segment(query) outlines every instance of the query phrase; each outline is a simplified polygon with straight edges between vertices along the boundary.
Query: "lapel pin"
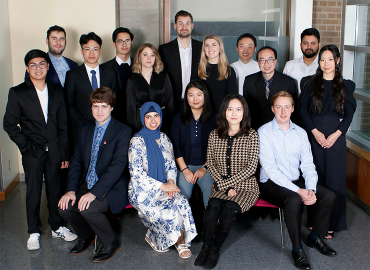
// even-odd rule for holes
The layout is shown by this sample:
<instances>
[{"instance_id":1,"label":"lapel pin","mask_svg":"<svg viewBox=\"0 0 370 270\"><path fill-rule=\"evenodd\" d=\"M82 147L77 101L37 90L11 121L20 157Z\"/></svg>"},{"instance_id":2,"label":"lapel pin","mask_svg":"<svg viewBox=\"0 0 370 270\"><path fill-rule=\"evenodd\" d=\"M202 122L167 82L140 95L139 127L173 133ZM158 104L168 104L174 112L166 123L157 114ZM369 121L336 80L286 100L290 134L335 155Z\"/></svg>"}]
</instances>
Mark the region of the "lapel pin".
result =
<instances>
[{"instance_id":1,"label":"lapel pin","mask_svg":"<svg viewBox=\"0 0 370 270\"><path fill-rule=\"evenodd\" d=\"M106 141L104 141L104 144L106 144Z\"/></svg>"}]
</instances>

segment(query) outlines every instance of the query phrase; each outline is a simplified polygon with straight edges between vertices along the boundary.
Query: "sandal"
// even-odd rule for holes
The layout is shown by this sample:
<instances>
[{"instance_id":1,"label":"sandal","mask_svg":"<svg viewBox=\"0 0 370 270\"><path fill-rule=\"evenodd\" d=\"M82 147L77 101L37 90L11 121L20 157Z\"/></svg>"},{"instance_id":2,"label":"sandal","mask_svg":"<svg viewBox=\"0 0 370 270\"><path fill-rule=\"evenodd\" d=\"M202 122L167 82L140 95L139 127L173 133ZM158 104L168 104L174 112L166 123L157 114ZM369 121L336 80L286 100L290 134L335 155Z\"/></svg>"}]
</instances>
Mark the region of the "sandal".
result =
<instances>
[{"instance_id":1,"label":"sandal","mask_svg":"<svg viewBox=\"0 0 370 270\"><path fill-rule=\"evenodd\" d=\"M145 239L147 243L151 246L154 251L161 253L168 252L169 250L168 248L164 250L158 250L155 246L147 236L145 236Z\"/></svg>"},{"instance_id":2,"label":"sandal","mask_svg":"<svg viewBox=\"0 0 370 270\"><path fill-rule=\"evenodd\" d=\"M186 244L178 244L180 245L175 244L174 245L178 252L179 257L183 259L187 259L191 257L191 255L192 255L190 250ZM188 251L191 253L187 256L183 256L182 253Z\"/></svg>"},{"instance_id":3,"label":"sandal","mask_svg":"<svg viewBox=\"0 0 370 270\"><path fill-rule=\"evenodd\" d=\"M326 239L330 239L334 238L334 231L329 231L327 236L323 237Z\"/></svg>"}]
</instances>

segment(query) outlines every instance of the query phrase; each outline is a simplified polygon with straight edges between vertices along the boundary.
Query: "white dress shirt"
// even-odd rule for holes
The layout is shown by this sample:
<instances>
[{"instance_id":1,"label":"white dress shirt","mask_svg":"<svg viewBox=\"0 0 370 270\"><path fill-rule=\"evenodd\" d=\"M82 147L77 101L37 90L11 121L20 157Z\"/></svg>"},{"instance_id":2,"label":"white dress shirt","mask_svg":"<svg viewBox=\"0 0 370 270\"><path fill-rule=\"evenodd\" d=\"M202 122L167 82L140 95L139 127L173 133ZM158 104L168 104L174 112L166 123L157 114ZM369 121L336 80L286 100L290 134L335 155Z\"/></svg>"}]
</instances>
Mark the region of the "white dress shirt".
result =
<instances>
[{"instance_id":1,"label":"white dress shirt","mask_svg":"<svg viewBox=\"0 0 370 270\"><path fill-rule=\"evenodd\" d=\"M243 88L245 77L258 72L260 71L260 69L257 62L252 59L248 64L245 64L239 60L231 64L231 65L234 69L236 74L237 82L240 96L241 95L243 95Z\"/></svg>"},{"instance_id":2,"label":"white dress shirt","mask_svg":"<svg viewBox=\"0 0 370 270\"><path fill-rule=\"evenodd\" d=\"M179 49L181 63L182 77L182 94L181 96L183 100L185 92L186 87L190 81L191 74L192 56L192 42L190 42L189 46L185 49L181 44L177 38Z\"/></svg>"},{"instance_id":3,"label":"white dress shirt","mask_svg":"<svg viewBox=\"0 0 370 270\"><path fill-rule=\"evenodd\" d=\"M303 54L302 56L296 59L289 61L286 63L284 68L283 73L284 74L293 78L297 80L299 93L301 93L300 84L300 82L303 77L310 76L315 74L318 67L318 57L317 55L315 59L311 65L307 66L304 62L303 58Z\"/></svg>"},{"instance_id":4,"label":"white dress shirt","mask_svg":"<svg viewBox=\"0 0 370 270\"><path fill-rule=\"evenodd\" d=\"M117 63L119 64L117 65L120 65L124 63L127 63L130 67L131 65L131 57L129 57L129 59L125 62L120 58L117 56L116 55L116 59L115 57Z\"/></svg>"},{"instance_id":5,"label":"white dress shirt","mask_svg":"<svg viewBox=\"0 0 370 270\"><path fill-rule=\"evenodd\" d=\"M87 71L87 72L90 82L91 85L92 75L90 71L93 70L96 72L95 76L96 76L98 88L100 88L100 78L99 65L97 65L97 67L93 69L86 65L86 64L85 62L85 67Z\"/></svg>"},{"instance_id":6,"label":"white dress shirt","mask_svg":"<svg viewBox=\"0 0 370 270\"><path fill-rule=\"evenodd\" d=\"M35 87L39 100L42 110L44 116L45 122L46 124L48 121L48 89L47 84L45 88L43 91L42 91L38 89ZM48 147L46 145L46 151L48 151Z\"/></svg>"}]
</instances>

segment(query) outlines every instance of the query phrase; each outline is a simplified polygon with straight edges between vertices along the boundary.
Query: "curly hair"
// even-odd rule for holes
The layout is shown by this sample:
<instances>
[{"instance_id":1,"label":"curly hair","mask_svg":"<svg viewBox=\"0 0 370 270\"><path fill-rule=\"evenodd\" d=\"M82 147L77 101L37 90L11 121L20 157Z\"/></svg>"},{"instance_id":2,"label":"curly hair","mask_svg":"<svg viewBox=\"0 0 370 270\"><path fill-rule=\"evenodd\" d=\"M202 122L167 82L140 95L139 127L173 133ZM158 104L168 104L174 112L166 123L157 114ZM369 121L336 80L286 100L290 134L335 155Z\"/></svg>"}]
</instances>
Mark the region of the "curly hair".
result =
<instances>
[{"instance_id":1,"label":"curly hair","mask_svg":"<svg viewBox=\"0 0 370 270\"><path fill-rule=\"evenodd\" d=\"M136 53L134 58L134 62L132 66L132 72L135 73L140 73L141 71L141 55L142 51L146 48L150 48L155 56L155 62L152 70L158 74L164 69L163 62L162 62L158 51L156 47L152 44L148 43L143 43L138 49Z\"/></svg>"}]
</instances>

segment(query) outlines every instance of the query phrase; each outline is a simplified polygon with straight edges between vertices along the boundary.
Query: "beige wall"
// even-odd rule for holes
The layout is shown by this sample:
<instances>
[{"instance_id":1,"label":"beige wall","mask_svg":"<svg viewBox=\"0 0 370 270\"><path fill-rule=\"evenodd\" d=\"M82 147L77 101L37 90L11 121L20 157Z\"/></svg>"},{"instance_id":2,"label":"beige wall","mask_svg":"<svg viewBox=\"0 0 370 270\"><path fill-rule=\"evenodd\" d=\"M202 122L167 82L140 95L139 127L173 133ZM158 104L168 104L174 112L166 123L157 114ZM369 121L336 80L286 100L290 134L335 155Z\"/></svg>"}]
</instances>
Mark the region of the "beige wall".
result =
<instances>
[{"instance_id":1,"label":"beige wall","mask_svg":"<svg viewBox=\"0 0 370 270\"><path fill-rule=\"evenodd\" d=\"M7 134L3 129L3 115L4 115L7 102L8 90L13 85L12 76L11 48L10 43L10 38L8 9L8 5L7 1L0 1L0 64L1 68L0 77L0 138L0 149L2 169L2 176L0 176L0 182L2 179L2 187L5 189L18 173L18 151L16 145L12 142Z\"/></svg>"},{"instance_id":2,"label":"beige wall","mask_svg":"<svg viewBox=\"0 0 370 270\"><path fill-rule=\"evenodd\" d=\"M116 21L115 0L106 1L102 0L65 0L61 1L51 0L8 0L11 53L12 74L8 76L13 78L13 85L17 85L23 81L25 72L24 57L27 52L32 49L41 49L47 52L46 37L46 32L49 27L56 24L65 28L67 33L67 45L64 55L76 61L81 64L83 60L80 50L78 41L81 34L87 33L93 31L103 39L102 54L99 62L102 63L110 59L116 54L112 44L111 36L116 26ZM1 20L3 20L3 7L5 1L1 1ZM1 91L1 100L7 100L7 96ZM0 27L6 29L2 23ZM23 172L21 164L20 165L20 171Z\"/></svg>"}]
</instances>

